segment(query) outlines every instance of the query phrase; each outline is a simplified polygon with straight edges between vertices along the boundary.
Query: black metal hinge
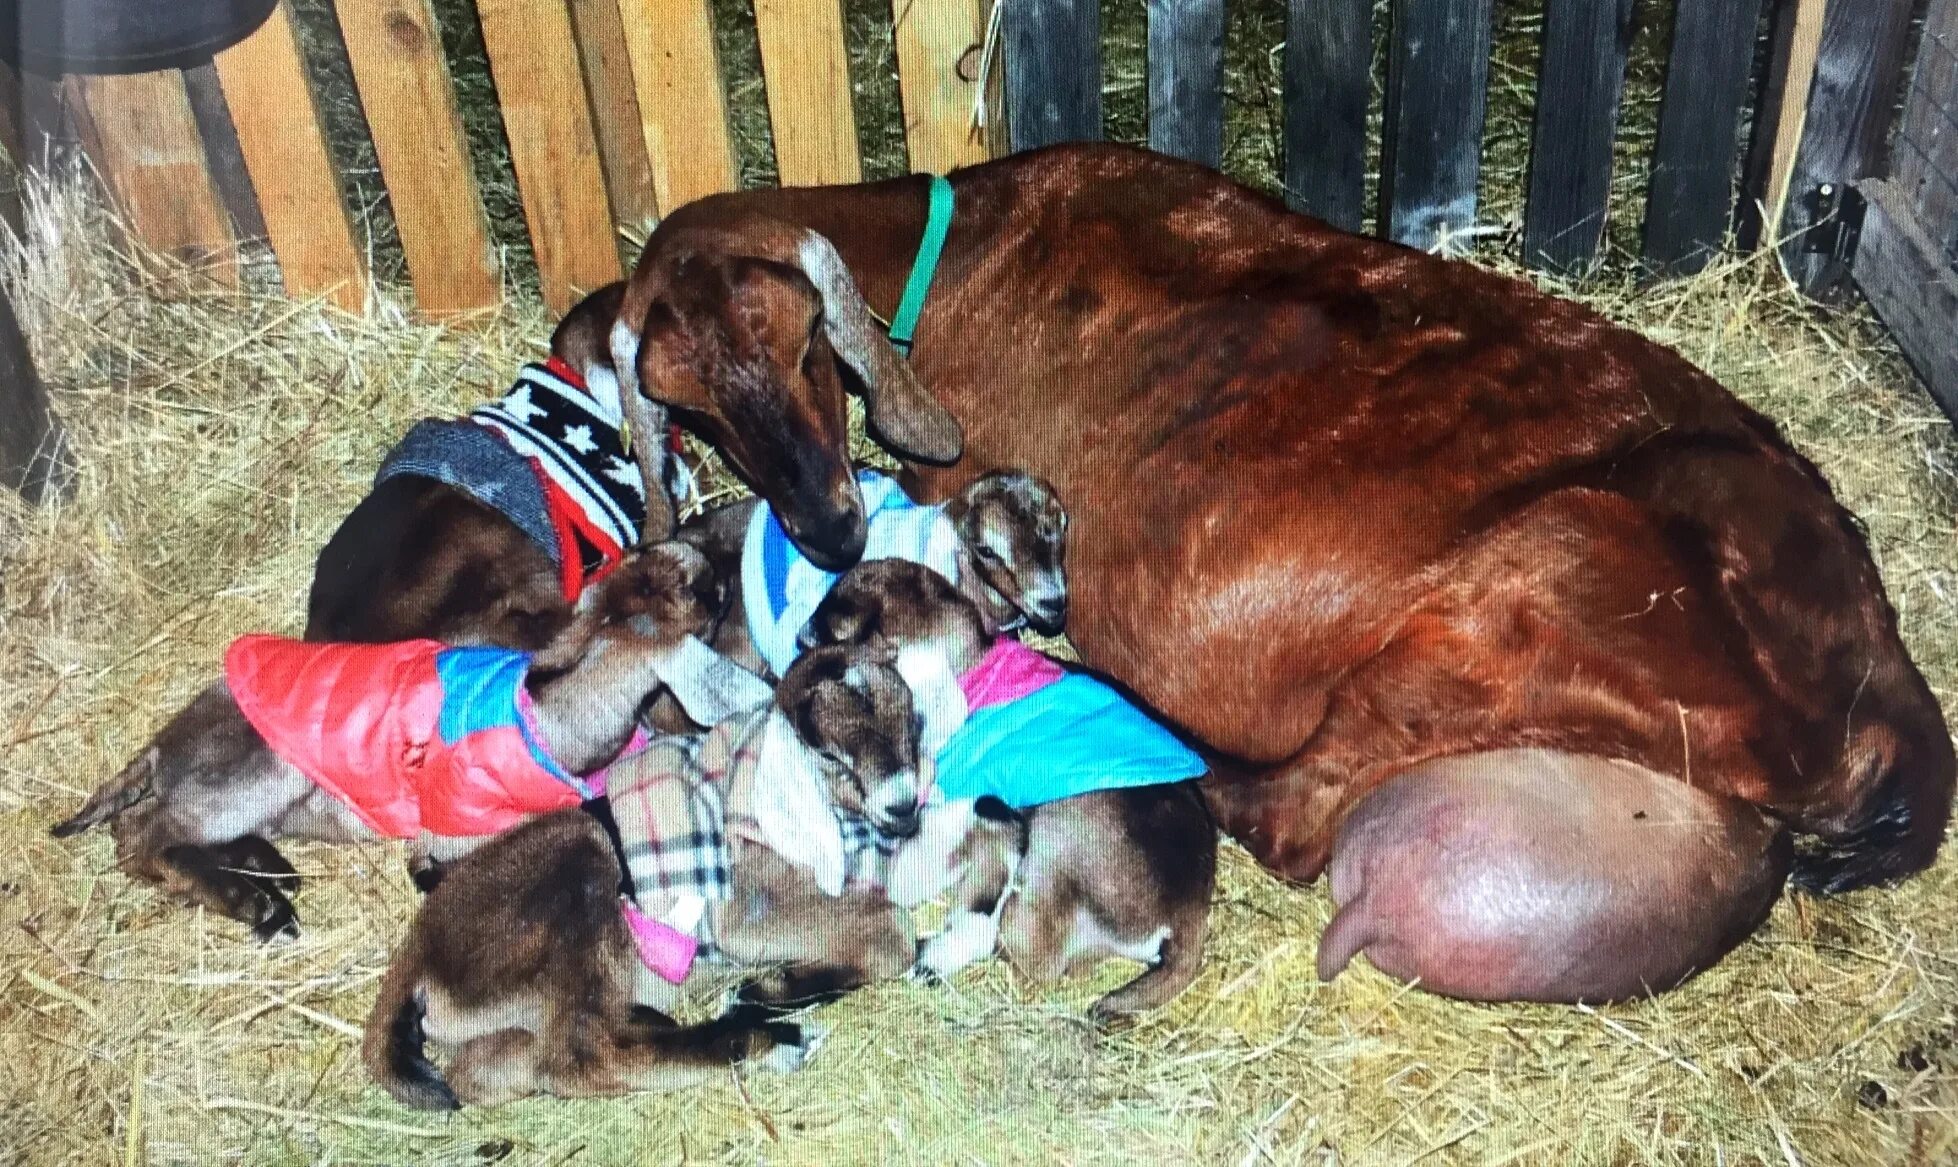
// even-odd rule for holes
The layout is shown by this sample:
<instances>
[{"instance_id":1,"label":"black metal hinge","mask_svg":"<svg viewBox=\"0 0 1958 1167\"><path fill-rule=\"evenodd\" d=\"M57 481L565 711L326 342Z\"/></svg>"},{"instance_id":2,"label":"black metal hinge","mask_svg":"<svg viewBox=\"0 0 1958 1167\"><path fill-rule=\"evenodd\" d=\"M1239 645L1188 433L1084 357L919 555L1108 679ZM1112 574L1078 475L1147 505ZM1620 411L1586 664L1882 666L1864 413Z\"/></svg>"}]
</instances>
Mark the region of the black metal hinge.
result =
<instances>
[{"instance_id":1,"label":"black metal hinge","mask_svg":"<svg viewBox=\"0 0 1958 1167\"><path fill-rule=\"evenodd\" d=\"M1823 183L1806 194L1803 201L1810 227L1802 234L1802 250L1809 254L1825 254L1834 262L1847 264L1853 257L1860 237L1867 201L1854 185L1846 183Z\"/></svg>"}]
</instances>

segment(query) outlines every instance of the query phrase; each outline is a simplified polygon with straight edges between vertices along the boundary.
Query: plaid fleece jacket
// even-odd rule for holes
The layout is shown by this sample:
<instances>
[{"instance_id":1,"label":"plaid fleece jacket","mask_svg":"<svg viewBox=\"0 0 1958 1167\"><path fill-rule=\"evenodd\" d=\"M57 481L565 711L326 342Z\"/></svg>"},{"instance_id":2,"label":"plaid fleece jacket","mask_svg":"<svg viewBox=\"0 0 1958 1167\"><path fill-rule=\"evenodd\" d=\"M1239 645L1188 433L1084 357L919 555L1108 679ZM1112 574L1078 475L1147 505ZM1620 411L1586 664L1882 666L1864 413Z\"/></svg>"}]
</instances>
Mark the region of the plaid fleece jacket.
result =
<instances>
[{"instance_id":1,"label":"plaid fleece jacket","mask_svg":"<svg viewBox=\"0 0 1958 1167\"><path fill-rule=\"evenodd\" d=\"M680 898L691 895L715 905L733 896L731 842L764 845L751 808L761 743L772 705L724 721L704 734L663 736L613 771L608 796L636 902L648 915L663 915ZM882 892L896 844L863 818L834 811L842 833L846 863L846 888ZM713 912L707 911L694 931L704 958L721 959L713 934Z\"/></svg>"}]
</instances>

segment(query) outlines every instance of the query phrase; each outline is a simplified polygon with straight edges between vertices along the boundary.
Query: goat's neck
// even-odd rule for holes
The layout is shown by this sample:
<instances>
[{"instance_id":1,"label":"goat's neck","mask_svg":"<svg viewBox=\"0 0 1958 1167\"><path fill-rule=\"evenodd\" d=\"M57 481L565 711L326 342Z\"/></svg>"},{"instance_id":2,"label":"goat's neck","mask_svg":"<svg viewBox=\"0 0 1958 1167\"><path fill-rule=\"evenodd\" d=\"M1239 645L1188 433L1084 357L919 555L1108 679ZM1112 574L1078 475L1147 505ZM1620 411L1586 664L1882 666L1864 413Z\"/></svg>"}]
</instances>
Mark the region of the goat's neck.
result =
<instances>
[{"instance_id":1,"label":"goat's neck","mask_svg":"<svg viewBox=\"0 0 1958 1167\"><path fill-rule=\"evenodd\" d=\"M590 773L614 759L628 743L637 724L640 707L661 681L659 672L667 653L623 646L601 635L596 638L574 666L545 680L527 682L535 709L535 726L546 752L564 769L574 774Z\"/></svg>"}]
</instances>

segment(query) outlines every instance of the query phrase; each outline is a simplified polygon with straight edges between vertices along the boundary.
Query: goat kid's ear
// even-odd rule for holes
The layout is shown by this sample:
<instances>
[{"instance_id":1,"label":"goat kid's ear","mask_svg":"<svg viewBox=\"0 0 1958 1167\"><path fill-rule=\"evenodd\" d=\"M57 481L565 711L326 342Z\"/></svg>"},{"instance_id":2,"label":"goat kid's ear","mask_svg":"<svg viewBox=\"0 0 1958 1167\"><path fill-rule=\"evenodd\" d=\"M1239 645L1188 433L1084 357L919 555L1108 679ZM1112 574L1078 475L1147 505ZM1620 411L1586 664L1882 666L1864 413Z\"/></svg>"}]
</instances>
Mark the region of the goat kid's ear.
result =
<instances>
[{"instance_id":1,"label":"goat kid's ear","mask_svg":"<svg viewBox=\"0 0 1958 1167\"><path fill-rule=\"evenodd\" d=\"M786 717L770 715L756 759L752 809L758 830L768 847L788 861L809 871L825 895L840 896L845 888L846 862L840 830L813 750L803 743Z\"/></svg>"},{"instance_id":2,"label":"goat kid's ear","mask_svg":"<svg viewBox=\"0 0 1958 1167\"><path fill-rule=\"evenodd\" d=\"M692 721L710 728L731 717L768 703L774 698L773 689L763 680L716 651L696 637L688 635L667 657L657 673Z\"/></svg>"},{"instance_id":3,"label":"goat kid's ear","mask_svg":"<svg viewBox=\"0 0 1958 1167\"><path fill-rule=\"evenodd\" d=\"M799 264L821 296L826 336L833 350L854 370L863 385L867 419L880 438L900 455L927 462L950 465L962 452L962 430L956 419L923 389L873 317L832 243L813 230L804 234L798 249Z\"/></svg>"}]
</instances>

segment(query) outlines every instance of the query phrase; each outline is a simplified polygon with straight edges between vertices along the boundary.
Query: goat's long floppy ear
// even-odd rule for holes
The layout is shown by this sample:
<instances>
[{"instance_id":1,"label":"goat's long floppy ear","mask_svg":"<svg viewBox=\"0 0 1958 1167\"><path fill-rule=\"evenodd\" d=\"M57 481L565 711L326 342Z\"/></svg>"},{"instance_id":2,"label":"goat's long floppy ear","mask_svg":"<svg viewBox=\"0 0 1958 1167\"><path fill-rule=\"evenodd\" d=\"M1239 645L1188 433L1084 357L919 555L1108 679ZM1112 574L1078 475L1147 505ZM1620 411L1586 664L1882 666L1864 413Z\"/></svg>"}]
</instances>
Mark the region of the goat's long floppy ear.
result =
<instances>
[{"instance_id":1,"label":"goat's long floppy ear","mask_svg":"<svg viewBox=\"0 0 1958 1167\"><path fill-rule=\"evenodd\" d=\"M645 547L671 539L678 525L676 502L668 494L666 488L666 459L672 456L666 449L666 431L668 412L665 406L637 390L622 396L622 412L629 427L632 456L644 479L646 507L646 518L640 534L640 546Z\"/></svg>"},{"instance_id":2,"label":"goat's long floppy ear","mask_svg":"<svg viewBox=\"0 0 1958 1167\"><path fill-rule=\"evenodd\" d=\"M944 654L932 647L919 644L898 650L895 667L911 690L915 708L923 723L919 738L920 759L934 759L943 751L951 736L961 728L969 716L969 706Z\"/></svg>"},{"instance_id":3,"label":"goat's long floppy ear","mask_svg":"<svg viewBox=\"0 0 1958 1167\"><path fill-rule=\"evenodd\" d=\"M703 726L711 727L737 714L745 712L773 700L773 689L764 681L690 634L658 667L657 672L691 720Z\"/></svg>"},{"instance_id":4,"label":"goat's long floppy ear","mask_svg":"<svg viewBox=\"0 0 1958 1167\"><path fill-rule=\"evenodd\" d=\"M823 305L825 333L834 351L855 371L863 385L867 419L878 435L899 454L927 462L949 464L960 458L963 434L956 418L922 389L871 313L833 245L819 233L806 231L798 248L799 264L819 293Z\"/></svg>"},{"instance_id":5,"label":"goat's long floppy ear","mask_svg":"<svg viewBox=\"0 0 1958 1167\"><path fill-rule=\"evenodd\" d=\"M840 896L844 889L846 865L842 836L812 749L801 741L787 716L771 711L757 755L752 809L758 829L767 846L792 864L808 870L825 895Z\"/></svg>"}]
</instances>

